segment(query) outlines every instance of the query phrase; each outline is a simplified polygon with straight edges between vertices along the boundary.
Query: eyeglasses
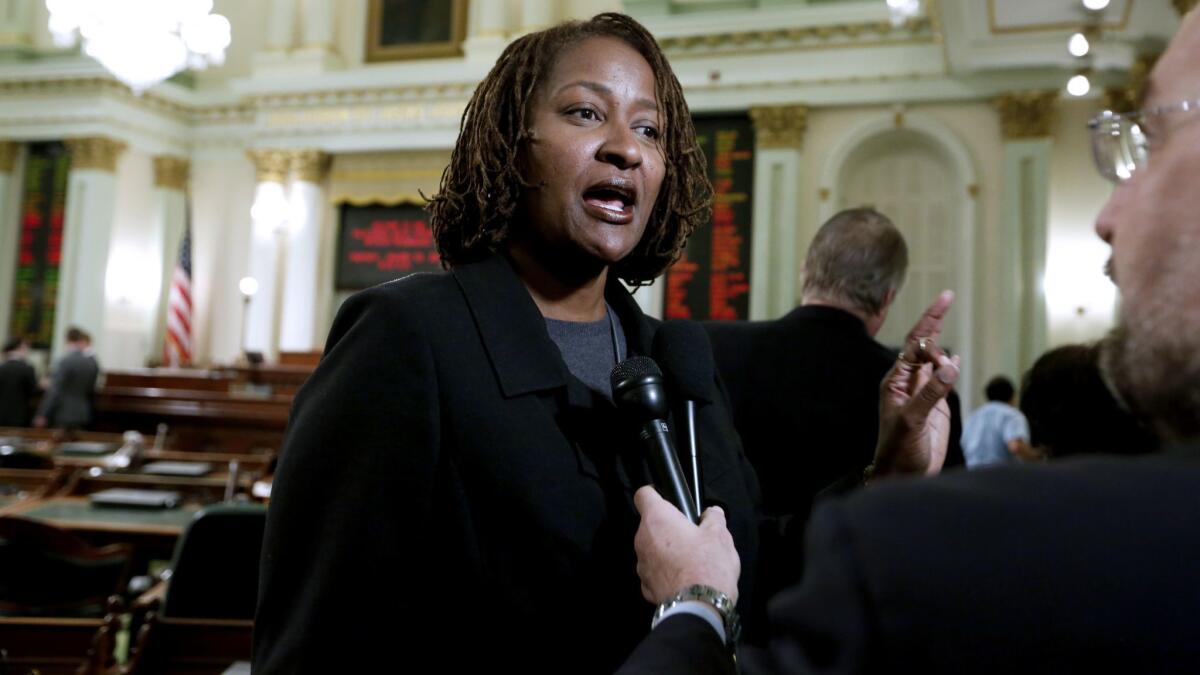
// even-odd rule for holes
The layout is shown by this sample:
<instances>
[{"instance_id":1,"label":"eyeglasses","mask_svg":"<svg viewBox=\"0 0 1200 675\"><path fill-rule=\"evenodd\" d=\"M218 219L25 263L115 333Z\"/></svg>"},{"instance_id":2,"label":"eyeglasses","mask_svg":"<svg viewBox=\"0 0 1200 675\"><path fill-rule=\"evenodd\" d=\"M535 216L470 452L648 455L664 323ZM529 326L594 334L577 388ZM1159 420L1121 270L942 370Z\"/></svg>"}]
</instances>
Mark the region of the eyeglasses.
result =
<instances>
[{"instance_id":1,"label":"eyeglasses","mask_svg":"<svg viewBox=\"0 0 1200 675\"><path fill-rule=\"evenodd\" d=\"M1088 122L1090 132L1094 159L1099 172L1112 182L1119 183L1129 180L1136 171L1145 168L1149 156L1150 143L1143 126L1147 118L1171 113L1200 111L1200 100L1192 100L1128 113L1118 114L1107 111Z\"/></svg>"}]
</instances>

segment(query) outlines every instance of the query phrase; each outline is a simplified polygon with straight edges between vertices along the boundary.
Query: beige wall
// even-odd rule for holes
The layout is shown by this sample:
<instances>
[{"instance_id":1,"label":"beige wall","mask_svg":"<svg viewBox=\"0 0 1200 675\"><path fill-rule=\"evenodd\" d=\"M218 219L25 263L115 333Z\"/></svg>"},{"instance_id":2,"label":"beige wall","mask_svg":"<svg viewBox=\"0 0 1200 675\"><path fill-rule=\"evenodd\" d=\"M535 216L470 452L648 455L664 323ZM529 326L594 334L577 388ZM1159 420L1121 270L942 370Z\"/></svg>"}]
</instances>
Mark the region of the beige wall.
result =
<instances>
[{"instance_id":1,"label":"beige wall","mask_svg":"<svg viewBox=\"0 0 1200 675\"><path fill-rule=\"evenodd\" d=\"M242 301L236 284L246 274L251 223L250 214L256 179L253 165L243 155L194 159L192 169L193 211L193 272L196 354L201 363L232 363L241 350Z\"/></svg>"},{"instance_id":2,"label":"beige wall","mask_svg":"<svg viewBox=\"0 0 1200 675\"><path fill-rule=\"evenodd\" d=\"M1092 226L1113 186L1098 174L1094 167L1086 126L1087 120L1099 112L1099 101L1074 99L1061 102L1050 170L1046 289L1049 346L1094 340L1102 336L1112 324L1116 290L1101 270L1109 255L1109 247L1097 237Z\"/></svg>"},{"instance_id":3,"label":"beige wall","mask_svg":"<svg viewBox=\"0 0 1200 675\"><path fill-rule=\"evenodd\" d=\"M107 368L142 367L154 346L150 345L161 283L161 246L157 232L160 220L155 192L152 159L149 154L131 148L122 153L117 164L115 212L105 283L106 308L104 327L88 327L93 331L103 330L106 338L101 341L100 361Z\"/></svg>"}]
</instances>

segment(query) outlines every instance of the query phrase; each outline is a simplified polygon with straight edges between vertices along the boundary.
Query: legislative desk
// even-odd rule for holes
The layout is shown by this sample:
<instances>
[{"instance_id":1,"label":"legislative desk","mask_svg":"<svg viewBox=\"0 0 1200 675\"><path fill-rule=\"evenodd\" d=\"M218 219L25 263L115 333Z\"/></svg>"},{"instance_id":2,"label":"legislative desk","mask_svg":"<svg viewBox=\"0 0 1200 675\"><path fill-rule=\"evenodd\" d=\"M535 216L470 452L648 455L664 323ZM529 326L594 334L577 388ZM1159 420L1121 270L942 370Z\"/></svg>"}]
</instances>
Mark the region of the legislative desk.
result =
<instances>
[{"instance_id":1,"label":"legislative desk","mask_svg":"<svg viewBox=\"0 0 1200 675\"><path fill-rule=\"evenodd\" d=\"M23 500L0 508L0 516L18 516L44 522L74 532L93 545L100 546L120 542L133 543L138 560L170 559L176 542L185 527L200 509L200 505L188 503L169 509L128 508L93 505L86 496L52 496Z\"/></svg>"},{"instance_id":2,"label":"legislative desk","mask_svg":"<svg viewBox=\"0 0 1200 675\"><path fill-rule=\"evenodd\" d=\"M51 494L81 496L109 488L168 490L179 492L183 498L203 504L216 502L231 497L249 493L255 481L264 477L275 453L190 452L170 449L144 449L137 465L119 470L109 469L111 460L123 441L120 434L80 433L80 441L65 442L54 440L53 435L45 430L17 428L0 428L0 439L15 439L21 442L20 451L45 458L53 467L30 469L0 468L0 496L43 496ZM209 470L192 475L167 475L145 471L142 467L157 462L182 463L186 465L207 464ZM103 453L72 454L66 451L81 443L92 445ZM231 480L231 471L237 474Z\"/></svg>"}]
</instances>

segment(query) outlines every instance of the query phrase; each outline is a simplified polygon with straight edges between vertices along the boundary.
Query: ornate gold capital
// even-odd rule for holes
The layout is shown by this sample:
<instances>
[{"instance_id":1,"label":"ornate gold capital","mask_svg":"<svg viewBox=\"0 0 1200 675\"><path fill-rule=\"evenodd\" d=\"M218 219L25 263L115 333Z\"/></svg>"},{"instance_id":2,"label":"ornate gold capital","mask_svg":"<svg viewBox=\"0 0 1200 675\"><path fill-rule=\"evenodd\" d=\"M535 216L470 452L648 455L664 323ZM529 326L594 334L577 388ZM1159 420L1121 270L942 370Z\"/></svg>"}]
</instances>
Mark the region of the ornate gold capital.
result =
<instances>
[{"instance_id":1,"label":"ornate gold capital","mask_svg":"<svg viewBox=\"0 0 1200 675\"><path fill-rule=\"evenodd\" d=\"M295 180L316 183L322 182L331 162L331 156L318 150L298 150L289 152L290 166Z\"/></svg>"},{"instance_id":2,"label":"ornate gold capital","mask_svg":"<svg viewBox=\"0 0 1200 675\"><path fill-rule=\"evenodd\" d=\"M1005 94L996 99L994 103L1001 117L1002 135L1007 140L1048 137L1052 135L1056 114L1057 91L1030 91Z\"/></svg>"},{"instance_id":3,"label":"ornate gold capital","mask_svg":"<svg viewBox=\"0 0 1200 675\"><path fill-rule=\"evenodd\" d=\"M1172 0L1173 3L1178 13L1182 16L1186 14L1200 3L1200 0Z\"/></svg>"},{"instance_id":4,"label":"ornate gold capital","mask_svg":"<svg viewBox=\"0 0 1200 675\"><path fill-rule=\"evenodd\" d=\"M256 171L256 178L258 182L271 182L282 183L286 180L289 170L289 152L281 150L249 150L247 155L255 165Z\"/></svg>"},{"instance_id":5,"label":"ornate gold capital","mask_svg":"<svg viewBox=\"0 0 1200 675\"><path fill-rule=\"evenodd\" d=\"M153 158L154 174L154 183L156 187L184 191L186 188L189 175L190 163L188 159L174 156L157 156Z\"/></svg>"},{"instance_id":6,"label":"ornate gold capital","mask_svg":"<svg viewBox=\"0 0 1200 675\"><path fill-rule=\"evenodd\" d=\"M0 173L8 173L14 170L18 153L21 145L14 141L0 141Z\"/></svg>"},{"instance_id":7,"label":"ornate gold capital","mask_svg":"<svg viewBox=\"0 0 1200 675\"><path fill-rule=\"evenodd\" d=\"M791 106L754 107L750 109L750 115L754 123L757 135L757 145L761 148L784 148L801 149L807 124L808 107L803 105Z\"/></svg>"},{"instance_id":8,"label":"ornate gold capital","mask_svg":"<svg viewBox=\"0 0 1200 675\"><path fill-rule=\"evenodd\" d=\"M106 137L85 137L81 138L66 139L65 143L71 156L71 170L93 169L112 173L116 171L116 163L119 156L126 148L126 144Z\"/></svg>"},{"instance_id":9,"label":"ornate gold capital","mask_svg":"<svg viewBox=\"0 0 1200 675\"><path fill-rule=\"evenodd\" d=\"M1150 73L1161 54L1142 54L1137 57L1130 69L1128 75L1128 85L1122 88L1105 88L1103 102L1105 109L1115 112L1129 112L1141 108L1144 102L1146 85L1148 81Z\"/></svg>"}]
</instances>

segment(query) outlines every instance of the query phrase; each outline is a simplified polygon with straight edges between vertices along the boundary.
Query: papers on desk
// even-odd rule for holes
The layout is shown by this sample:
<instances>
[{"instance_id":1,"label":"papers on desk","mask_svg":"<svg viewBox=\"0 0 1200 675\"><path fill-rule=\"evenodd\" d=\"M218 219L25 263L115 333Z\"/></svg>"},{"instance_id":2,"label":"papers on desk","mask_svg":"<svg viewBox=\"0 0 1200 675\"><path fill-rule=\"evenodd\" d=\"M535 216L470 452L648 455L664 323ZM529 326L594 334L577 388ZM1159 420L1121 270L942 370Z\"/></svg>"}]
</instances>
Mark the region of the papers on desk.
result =
<instances>
[{"instance_id":1,"label":"papers on desk","mask_svg":"<svg viewBox=\"0 0 1200 675\"><path fill-rule=\"evenodd\" d=\"M58 445L56 451L57 453L65 455L88 456L99 456L109 454L117 450L118 444L114 443L92 442L66 442Z\"/></svg>"},{"instance_id":2,"label":"papers on desk","mask_svg":"<svg viewBox=\"0 0 1200 675\"><path fill-rule=\"evenodd\" d=\"M156 461L145 464L140 471L145 474L186 477L200 477L206 475L212 471L212 464L207 462L160 461Z\"/></svg>"},{"instance_id":3,"label":"papers on desk","mask_svg":"<svg viewBox=\"0 0 1200 675\"><path fill-rule=\"evenodd\" d=\"M170 491L115 488L96 492L88 497L92 505L104 507L167 509L174 508L180 504L181 497L178 492Z\"/></svg>"}]
</instances>

